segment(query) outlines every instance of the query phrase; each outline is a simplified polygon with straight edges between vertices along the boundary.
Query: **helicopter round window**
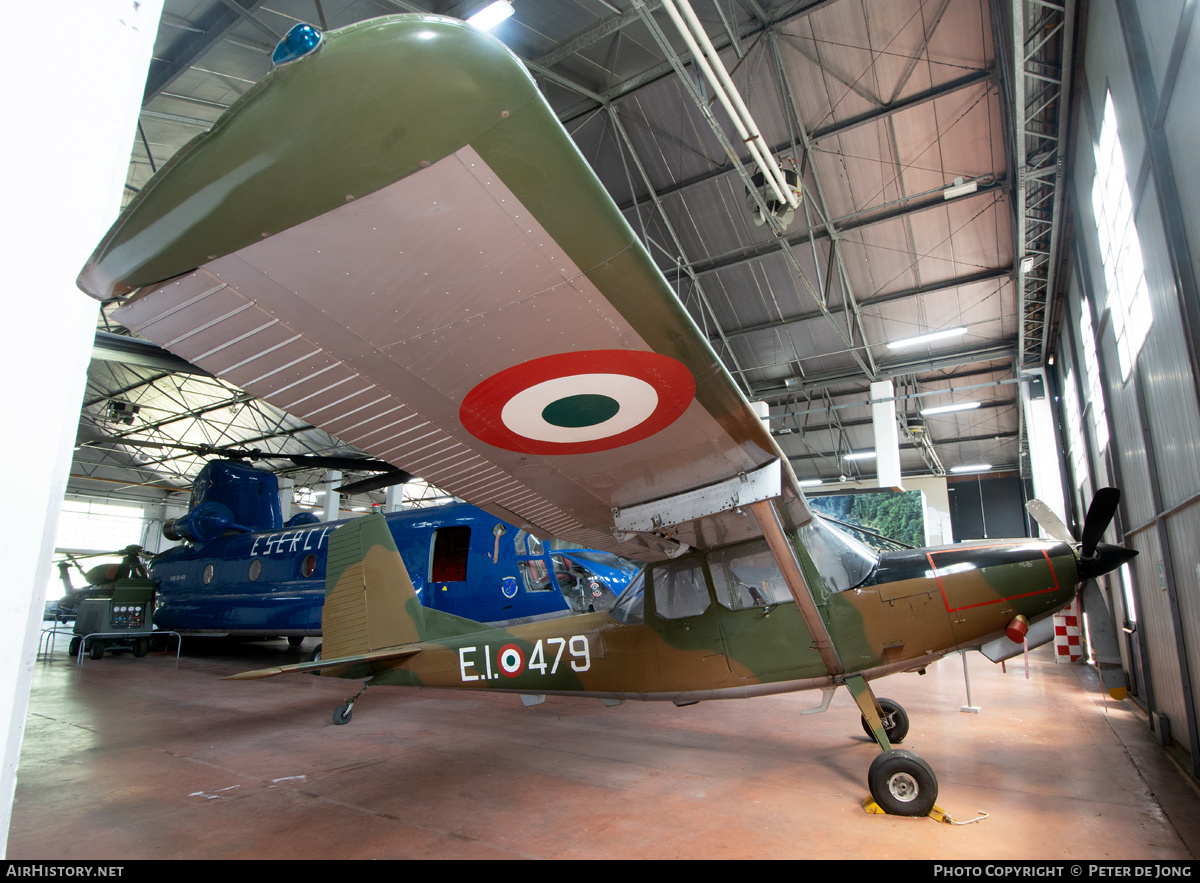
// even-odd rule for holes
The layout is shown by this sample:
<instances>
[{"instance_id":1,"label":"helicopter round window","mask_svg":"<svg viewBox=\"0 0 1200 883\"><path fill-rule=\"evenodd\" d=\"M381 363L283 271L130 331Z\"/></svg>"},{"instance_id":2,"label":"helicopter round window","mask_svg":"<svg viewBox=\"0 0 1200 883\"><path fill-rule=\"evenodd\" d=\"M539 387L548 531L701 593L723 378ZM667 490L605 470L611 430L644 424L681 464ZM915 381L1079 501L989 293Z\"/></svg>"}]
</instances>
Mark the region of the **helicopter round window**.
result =
<instances>
[{"instance_id":1,"label":"helicopter round window","mask_svg":"<svg viewBox=\"0 0 1200 883\"><path fill-rule=\"evenodd\" d=\"M308 554L303 560L301 570L303 577L307 578L312 576L316 568L316 557L312 554Z\"/></svg>"},{"instance_id":2,"label":"helicopter round window","mask_svg":"<svg viewBox=\"0 0 1200 883\"><path fill-rule=\"evenodd\" d=\"M214 574L214 565L210 563L204 567L202 574L202 583L205 585L209 585L212 581Z\"/></svg>"},{"instance_id":3,"label":"helicopter round window","mask_svg":"<svg viewBox=\"0 0 1200 883\"><path fill-rule=\"evenodd\" d=\"M249 565L248 574L249 580L253 582L259 578L262 568L262 562L260 558L254 558Z\"/></svg>"}]
</instances>

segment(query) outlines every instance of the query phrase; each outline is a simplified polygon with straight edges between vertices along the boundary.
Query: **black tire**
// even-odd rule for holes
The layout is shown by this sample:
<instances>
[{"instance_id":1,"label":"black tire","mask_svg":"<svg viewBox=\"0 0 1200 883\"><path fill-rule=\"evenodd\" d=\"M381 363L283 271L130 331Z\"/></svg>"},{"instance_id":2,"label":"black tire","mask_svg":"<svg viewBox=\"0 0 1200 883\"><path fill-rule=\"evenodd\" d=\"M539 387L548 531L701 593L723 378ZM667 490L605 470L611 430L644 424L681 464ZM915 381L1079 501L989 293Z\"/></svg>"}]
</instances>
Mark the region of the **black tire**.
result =
<instances>
[{"instance_id":1,"label":"black tire","mask_svg":"<svg viewBox=\"0 0 1200 883\"><path fill-rule=\"evenodd\" d=\"M103 642L96 640L92 640L88 649L89 655L92 660L100 660L104 654L104 646Z\"/></svg>"},{"instance_id":2,"label":"black tire","mask_svg":"<svg viewBox=\"0 0 1200 883\"><path fill-rule=\"evenodd\" d=\"M315 662L319 662L321 659L322 645L320 642L312 652L310 656L310 661Z\"/></svg>"},{"instance_id":3,"label":"black tire","mask_svg":"<svg viewBox=\"0 0 1200 883\"><path fill-rule=\"evenodd\" d=\"M139 638L134 642L133 651L133 655L138 658L146 656L149 651L149 639L145 638Z\"/></svg>"},{"instance_id":4,"label":"black tire","mask_svg":"<svg viewBox=\"0 0 1200 883\"><path fill-rule=\"evenodd\" d=\"M304 636L290 636L286 638L289 648L298 648L304 641Z\"/></svg>"},{"instance_id":5,"label":"black tire","mask_svg":"<svg viewBox=\"0 0 1200 883\"><path fill-rule=\"evenodd\" d=\"M912 752L900 749L882 752L872 763L867 777L872 799L888 814L913 817L928 815L935 805L938 789L936 777L927 763Z\"/></svg>"},{"instance_id":6,"label":"black tire","mask_svg":"<svg viewBox=\"0 0 1200 883\"><path fill-rule=\"evenodd\" d=\"M69 646L69 655L73 657L78 657L80 646L82 642L82 638L78 636L71 637L71 640Z\"/></svg>"},{"instance_id":7,"label":"black tire","mask_svg":"<svg viewBox=\"0 0 1200 883\"><path fill-rule=\"evenodd\" d=\"M881 698L878 701L883 710L884 714L882 721L889 742L896 744L902 743L909 730L909 719L903 707L893 700ZM868 737L874 740L874 736L865 716L861 718L864 731Z\"/></svg>"},{"instance_id":8,"label":"black tire","mask_svg":"<svg viewBox=\"0 0 1200 883\"><path fill-rule=\"evenodd\" d=\"M352 707L348 704L343 704L333 711L332 719L335 725L344 725L350 722L352 715Z\"/></svg>"}]
</instances>

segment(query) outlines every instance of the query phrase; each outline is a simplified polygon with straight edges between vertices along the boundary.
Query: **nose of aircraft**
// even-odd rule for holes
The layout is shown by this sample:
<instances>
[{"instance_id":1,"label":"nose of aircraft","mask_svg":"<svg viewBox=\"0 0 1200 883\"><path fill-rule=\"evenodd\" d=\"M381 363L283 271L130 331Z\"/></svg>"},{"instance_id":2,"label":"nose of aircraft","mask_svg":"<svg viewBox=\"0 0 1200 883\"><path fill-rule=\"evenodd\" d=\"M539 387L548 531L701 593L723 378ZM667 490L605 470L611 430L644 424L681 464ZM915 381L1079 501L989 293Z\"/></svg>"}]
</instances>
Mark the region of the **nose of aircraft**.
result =
<instances>
[{"instance_id":1,"label":"nose of aircraft","mask_svg":"<svg viewBox=\"0 0 1200 883\"><path fill-rule=\"evenodd\" d=\"M1092 555L1086 557L1081 555L1078 562L1077 569L1079 580L1083 582L1114 570L1133 558L1138 554L1137 550L1122 546L1104 543L1098 543Z\"/></svg>"}]
</instances>

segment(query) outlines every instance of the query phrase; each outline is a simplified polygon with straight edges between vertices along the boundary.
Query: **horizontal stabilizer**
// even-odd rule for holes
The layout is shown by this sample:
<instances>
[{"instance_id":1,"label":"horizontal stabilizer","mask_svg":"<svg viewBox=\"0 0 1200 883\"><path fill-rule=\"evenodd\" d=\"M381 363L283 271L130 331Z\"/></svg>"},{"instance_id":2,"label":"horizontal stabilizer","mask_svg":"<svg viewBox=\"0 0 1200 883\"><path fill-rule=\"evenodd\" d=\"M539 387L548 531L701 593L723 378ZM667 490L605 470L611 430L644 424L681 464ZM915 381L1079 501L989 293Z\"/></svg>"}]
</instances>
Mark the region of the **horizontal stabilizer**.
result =
<instances>
[{"instance_id":1,"label":"horizontal stabilizer","mask_svg":"<svg viewBox=\"0 0 1200 883\"><path fill-rule=\"evenodd\" d=\"M307 672L336 669L362 663L376 663L384 661L401 659L416 655L423 649L419 646L410 646L402 648L383 650L337 658L325 659L313 662L266 668L244 672L222 678L224 680L245 680L260 679L298 672Z\"/></svg>"}]
</instances>

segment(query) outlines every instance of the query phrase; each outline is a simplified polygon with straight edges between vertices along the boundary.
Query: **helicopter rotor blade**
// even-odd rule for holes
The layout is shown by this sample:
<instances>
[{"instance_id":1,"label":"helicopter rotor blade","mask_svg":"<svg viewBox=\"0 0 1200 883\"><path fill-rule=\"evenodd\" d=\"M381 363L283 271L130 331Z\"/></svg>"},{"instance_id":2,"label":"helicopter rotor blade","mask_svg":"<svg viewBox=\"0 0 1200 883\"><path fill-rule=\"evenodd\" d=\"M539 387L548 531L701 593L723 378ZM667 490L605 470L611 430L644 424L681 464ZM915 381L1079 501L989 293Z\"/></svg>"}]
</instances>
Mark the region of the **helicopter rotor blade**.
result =
<instances>
[{"instance_id":1,"label":"helicopter rotor blade","mask_svg":"<svg viewBox=\"0 0 1200 883\"><path fill-rule=\"evenodd\" d=\"M364 493L404 483L414 478L413 474L397 469L393 469L372 476L342 485L337 488L339 493L350 495Z\"/></svg>"}]
</instances>

